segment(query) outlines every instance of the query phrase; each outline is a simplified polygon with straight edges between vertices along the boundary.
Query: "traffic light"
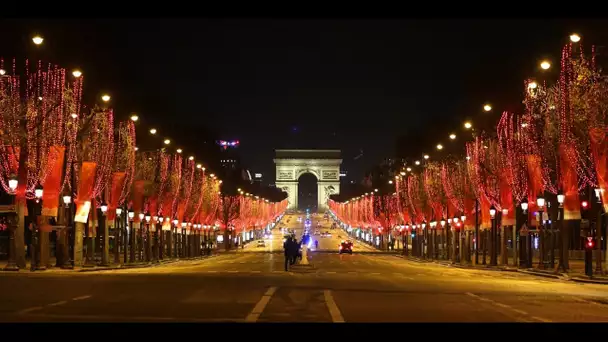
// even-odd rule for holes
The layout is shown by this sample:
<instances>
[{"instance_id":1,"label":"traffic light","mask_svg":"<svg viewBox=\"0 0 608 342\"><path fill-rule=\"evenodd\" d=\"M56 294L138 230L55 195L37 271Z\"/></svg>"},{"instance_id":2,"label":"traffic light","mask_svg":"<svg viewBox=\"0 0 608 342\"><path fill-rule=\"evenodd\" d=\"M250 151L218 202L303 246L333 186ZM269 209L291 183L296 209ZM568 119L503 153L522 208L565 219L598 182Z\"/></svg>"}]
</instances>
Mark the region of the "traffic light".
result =
<instances>
[{"instance_id":1,"label":"traffic light","mask_svg":"<svg viewBox=\"0 0 608 342\"><path fill-rule=\"evenodd\" d=\"M593 249L595 244L595 242L593 238L594 237L587 237L586 248L589 249Z\"/></svg>"}]
</instances>

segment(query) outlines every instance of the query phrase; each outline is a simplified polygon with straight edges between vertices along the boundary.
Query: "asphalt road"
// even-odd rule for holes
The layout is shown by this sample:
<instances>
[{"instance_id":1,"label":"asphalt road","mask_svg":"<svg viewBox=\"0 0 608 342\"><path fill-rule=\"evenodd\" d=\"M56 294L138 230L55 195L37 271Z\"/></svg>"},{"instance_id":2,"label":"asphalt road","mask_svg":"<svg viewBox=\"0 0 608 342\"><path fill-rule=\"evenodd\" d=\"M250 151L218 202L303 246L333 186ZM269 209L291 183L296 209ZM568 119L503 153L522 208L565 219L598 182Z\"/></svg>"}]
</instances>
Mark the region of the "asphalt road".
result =
<instances>
[{"instance_id":1,"label":"asphalt road","mask_svg":"<svg viewBox=\"0 0 608 342\"><path fill-rule=\"evenodd\" d=\"M39 273L0 273L0 321L10 321L171 322L181 321L204 322L224 321L247 322L582 322L608 322L608 286L573 283L513 272L484 271L453 268L436 264L421 264L383 253L355 253L351 255L340 255L328 251L312 252L311 261L316 268L310 273L284 272L282 249L272 250L241 250L198 261L185 261L152 268L84 273L55 272Z\"/></svg>"}]
</instances>

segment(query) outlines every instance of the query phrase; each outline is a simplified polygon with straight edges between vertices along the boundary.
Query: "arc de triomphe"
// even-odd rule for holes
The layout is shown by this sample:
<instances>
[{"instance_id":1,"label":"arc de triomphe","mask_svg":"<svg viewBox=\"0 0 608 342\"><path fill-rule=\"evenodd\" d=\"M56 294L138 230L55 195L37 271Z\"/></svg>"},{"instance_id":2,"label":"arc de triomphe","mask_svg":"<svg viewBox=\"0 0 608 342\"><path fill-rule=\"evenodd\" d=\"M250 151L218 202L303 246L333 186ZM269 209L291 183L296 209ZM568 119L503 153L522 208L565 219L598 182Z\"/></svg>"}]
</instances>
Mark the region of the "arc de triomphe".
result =
<instances>
[{"instance_id":1,"label":"arc de triomphe","mask_svg":"<svg viewBox=\"0 0 608 342\"><path fill-rule=\"evenodd\" d=\"M331 194L338 194L340 186L340 166L342 161L340 150L275 150L275 157L274 161L276 168L276 187L288 193L288 209L298 209L298 181L301 176L306 173L310 173L317 178L318 193L318 212L325 212L327 209L327 202Z\"/></svg>"}]
</instances>

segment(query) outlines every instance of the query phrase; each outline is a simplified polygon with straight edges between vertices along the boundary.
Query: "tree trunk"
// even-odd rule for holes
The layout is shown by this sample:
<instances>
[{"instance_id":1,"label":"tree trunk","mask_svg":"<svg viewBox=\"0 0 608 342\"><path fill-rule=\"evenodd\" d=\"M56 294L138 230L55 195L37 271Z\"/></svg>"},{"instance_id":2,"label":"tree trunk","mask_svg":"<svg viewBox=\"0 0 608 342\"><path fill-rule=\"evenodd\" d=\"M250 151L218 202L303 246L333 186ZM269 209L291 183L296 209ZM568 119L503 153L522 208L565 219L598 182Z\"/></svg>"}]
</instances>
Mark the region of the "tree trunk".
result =
<instances>
[{"instance_id":1,"label":"tree trunk","mask_svg":"<svg viewBox=\"0 0 608 342\"><path fill-rule=\"evenodd\" d=\"M83 267L83 239L85 228L85 224L80 222L75 222L74 243L74 247L73 249L74 257L73 259L75 267Z\"/></svg>"},{"instance_id":2,"label":"tree trunk","mask_svg":"<svg viewBox=\"0 0 608 342\"><path fill-rule=\"evenodd\" d=\"M110 256L109 243L109 229L106 218L107 216L103 215L105 216L99 217L102 225L103 242L102 257L101 264L105 266L109 265Z\"/></svg>"},{"instance_id":3,"label":"tree trunk","mask_svg":"<svg viewBox=\"0 0 608 342\"><path fill-rule=\"evenodd\" d=\"M501 249L500 247L501 255L501 264L504 265L508 265L508 258L506 244L505 227L501 225L501 232L500 239Z\"/></svg>"},{"instance_id":4,"label":"tree trunk","mask_svg":"<svg viewBox=\"0 0 608 342\"><path fill-rule=\"evenodd\" d=\"M168 258L172 258L173 256L173 245L172 241L173 241L172 237L172 233L171 231L167 231L167 236L166 240L167 248L167 256Z\"/></svg>"}]
</instances>

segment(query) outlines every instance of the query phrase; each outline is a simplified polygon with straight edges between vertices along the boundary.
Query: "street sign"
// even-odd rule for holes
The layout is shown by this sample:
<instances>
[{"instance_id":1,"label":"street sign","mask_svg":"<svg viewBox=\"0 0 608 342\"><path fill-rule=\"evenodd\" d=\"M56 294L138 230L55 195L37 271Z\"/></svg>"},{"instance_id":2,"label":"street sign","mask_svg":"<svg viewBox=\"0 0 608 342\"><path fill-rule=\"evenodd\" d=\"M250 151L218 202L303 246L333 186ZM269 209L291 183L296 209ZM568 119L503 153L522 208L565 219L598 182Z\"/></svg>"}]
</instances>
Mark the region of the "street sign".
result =
<instances>
[{"instance_id":1,"label":"street sign","mask_svg":"<svg viewBox=\"0 0 608 342\"><path fill-rule=\"evenodd\" d=\"M528 236L529 232L529 230L526 224L524 224L520 230L520 236Z\"/></svg>"}]
</instances>

